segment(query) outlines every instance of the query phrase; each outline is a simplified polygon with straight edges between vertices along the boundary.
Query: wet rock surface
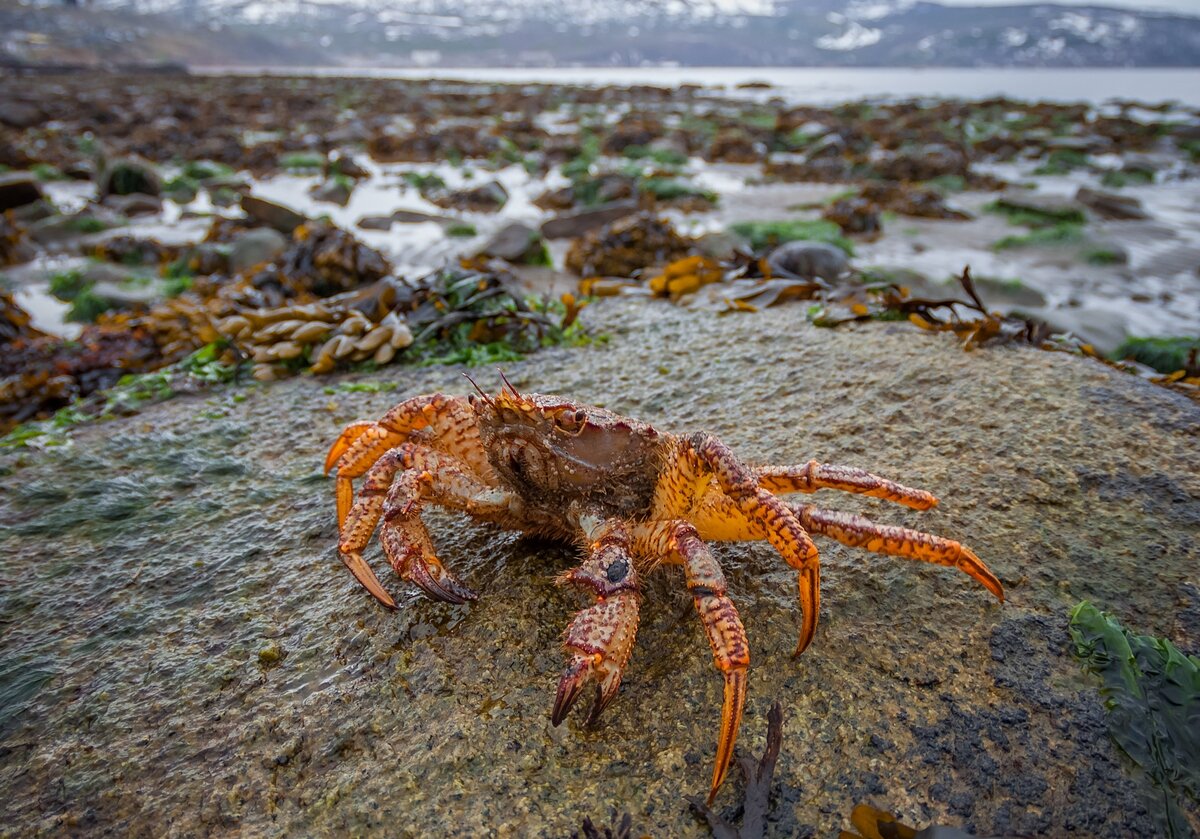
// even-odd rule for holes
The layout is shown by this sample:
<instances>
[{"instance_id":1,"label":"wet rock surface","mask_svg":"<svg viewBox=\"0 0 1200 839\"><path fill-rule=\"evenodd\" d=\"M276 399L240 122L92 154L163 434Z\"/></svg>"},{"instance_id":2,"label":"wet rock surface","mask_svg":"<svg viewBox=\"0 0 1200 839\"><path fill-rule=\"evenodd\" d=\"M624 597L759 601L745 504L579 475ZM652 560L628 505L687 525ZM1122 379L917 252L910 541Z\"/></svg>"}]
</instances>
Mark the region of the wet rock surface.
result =
<instances>
[{"instance_id":1,"label":"wet rock surface","mask_svg":"<svg viewBox=\"0 0 1200 839\"><path fill-rule=\"evenodd\" d=\"M551 582L573 560L573 548L504 535L446 513L428 516L442 559L483 595L463 608L428 602L388 574L401 609L387 613L356 585L335 557L332 487L318 467L338 430L418 392L466 390L458 369L394 367L370 375L393 393L326 391L307 378L162 403L137 417L80 429L70 450L2 455L0 598L3 700L0 704L0 823L25 835L88 833L211 835L565 835L612 806L633 813L636 831L665 836L705 836L682 796L708 787L722 689L680 575L666 568L648 577L639 642L620 694L597 730L548 723L564 627L581 601ZM1194 587L1200 508L1200 408L1180 396L1084 359L1011 347L964 354L951 339L892 323L825 331L802 323L802 306L724 317L643 302L604 301L584 317L613 338L607 346L545 351L506 369L516 387L566 394L677 430L708 429L750 460L800 463L811 457L867 467L937 493L942 506L923 514L834 493L819 502L960 539L974 547L1007 586L1004 606L956 571L822 543L824 600L816 642L798 661L791 658L797 623L794 575L766 545L716 547L750 635L753 662L742 748L759 752L770 705L782 701L786 720L769 835L833 834L866 799L914 824L955 824L979 835L1152 835L1142 785L1108 739L1100 698L1071 655L1066 610L1087 598L1137 628L1197 652ZM732 817L736 791L726 787L718 803Z\"/></svg>"}]
</instances>

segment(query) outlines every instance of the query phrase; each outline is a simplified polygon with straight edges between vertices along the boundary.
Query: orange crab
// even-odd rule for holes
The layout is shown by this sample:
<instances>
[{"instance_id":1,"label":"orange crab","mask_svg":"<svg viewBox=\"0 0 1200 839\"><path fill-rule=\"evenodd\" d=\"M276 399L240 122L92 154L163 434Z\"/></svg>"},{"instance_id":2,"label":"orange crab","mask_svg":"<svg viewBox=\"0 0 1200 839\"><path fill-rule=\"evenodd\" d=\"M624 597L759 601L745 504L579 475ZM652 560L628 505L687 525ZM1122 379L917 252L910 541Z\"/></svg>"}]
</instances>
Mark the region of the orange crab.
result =
<instances>
[{"instance_id":1,"label":"orange crab","mask_svg":"<svg viewBox=\"0 0 1200 839\"><path fill-rule=\"evenodd\" d=\"M818 553L809 533L827 536L854 547L959 568L1003 601L1002 584L969 548L939 536L873 522L863 517L781 500L778 495L831 489L877 497L920 510L932 508L938 500L926 491L906 487L856 468L810 462L797 466L747 466L723 442L704 432L680 437L604 410L552 396L519 393L507 381L499 393L460 397L435 394L404 400L377 421L347 425L329 452L325 471L335 468L340 557L360 583L386 607L396 605L361 555L382 517L380 540L394 571L435 599L459 604L477 597L440 561L419 515L422 504L433 503L509 529L576 541L582 546L582 562L558 578L592 594L596 601L579 612L566 630L564 644L570 660L560 680L552 712L552 724L559 725L589 682L597 685L589 722L594 722L617 693L638 627L641 577L661 563L680 565L725 684L722 717L709 798L711 804L726 774L743 712L750 659L746 636L720 567L705 541L767 540L796 571L802 615L797 655L811 643L816 629L820 599ZM352 480L364 478L355 500Z\"/></svg>"}]
</instances>

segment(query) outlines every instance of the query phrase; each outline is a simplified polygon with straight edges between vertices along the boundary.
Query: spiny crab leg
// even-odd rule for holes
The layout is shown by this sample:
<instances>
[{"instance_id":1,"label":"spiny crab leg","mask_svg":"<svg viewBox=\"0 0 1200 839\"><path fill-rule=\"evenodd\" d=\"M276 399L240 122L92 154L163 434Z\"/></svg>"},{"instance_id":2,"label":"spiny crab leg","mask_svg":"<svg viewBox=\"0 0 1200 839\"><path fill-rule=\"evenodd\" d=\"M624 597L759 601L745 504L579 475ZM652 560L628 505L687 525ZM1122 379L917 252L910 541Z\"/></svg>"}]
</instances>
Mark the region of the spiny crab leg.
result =
<instances>
[{"instance_id":1,"label":"spiny crab leg","mask_svg":"<svg viewBox=\"0 0 1200 839\"><path fill-rule=\"evenodd\" d=\"M927 491L908 487L858 468L829 464L822 464L814 460L802 465L781 467L775 466L760 467L755 470L760 487L775 494L799 493L814 493L823 487L882 499L919 510L927 510L937 505L937 498Z\"/></svg>"},{"instance_id":2,"label":"spiny crab leg","mask_svg":"<svg viewBox=\"0 0 1200 839\"><path fill-rule=\"evenodd\" d=\"M385 521L379 537L390 563L402 578L417 585L433 598L454 603L476 599L475 593L441 565L419 514L422 504L427 500L488 520L500 521L513 518L521 502L512 493L487 486L455 457L412 442L406 442L383 454L367 472L355 501L342 525L339 546L341 558L361 584L383 604L394 608L394 601L362 558L362 554L381 518Z\"/></svg>"},{"instance_id":3,"label":"spiny crab leg","mask_svg":"<svg viewBox=\"0 0 1200 839\"><path fill-rule=\"evenodd\" d=\"M347 426L332 446L325 461L325 473L337 466L336 496L339 530L345 521L353 502L352 479L363 475L386 452L399 444L413 431L428 427L450 402L450 398L440 394L412 398L393 407L377 422L356 422Z\"/></svg>"},{"instance_id":4,"label":"spiny crab leg","mask_svg":"<svg viewBox=\"0 0 1200 839\"><path fill-rule=\"evenodd\" d=\"M340 516L339 556L357 580L381 603L390 608L396 608L396 604L362 556L362 552L368 543L383 512L384 501L398 471L405 467L404 461L414 447L410 443L384 453L370 468L359 491L358 499L344 517Z\"/></svg>"},{"instance_id":5,"label":"spiny crab leg","mask_svg":"<svg viewBox=\"0 0 1200 839\"><path fill-rule=\"evenodd\" d=\"M808 505L792 505L792 509L807 530L813 533L829 537L849 546L883 554L903 557L959 569L987 588L1000 602L1004 601L1003 585L971 549L955 541L919 531L897 526L879 524L859 515L828 510Z\"/></svg>"},{"instance_id":6,"label":"spiny crab leg","mask_svg":"<svg viewBox=\"0 0 1200 839\"><path fill-rule=\"evenodd\" d=\"M563 721L590 681L597 682L596 698L586 723L592 725L617 694L624 669L632 652L639 620L640 590L639 578L629 550L628 537L623 528L614 526L592 544L589 555L583 563L558 578L559 584L574 584L596 595L596 602L578 612L564 634L564 647L572 657L560 680L551 717L553 726Z\"/></svg>"},{"instance_id":7,"label":"spiny crab leg","mask_svg":"<svg viewBox=\"0 0 1200 839\"><path fill-rule=\"evenodd\" d=\"M759 476L739 460L725 444L709 434L698 433L685 440L673 465L674 475L663 475L657 492L678 493L687 500L686 514L691 514L703 503L710 475L740 514L753 524L797 573L798 598L802 612L799 639L794 655L799 656L813 640L818 621L820 601L819 556L815 545L792 510L768 490L759 486Z\"/></svg>"},{"instance_id":8,"label":"spiny crab leg","mask_svg":"<svg viewBox=\"0 0 1200 839\"><path fill-rule=\"evenodd\" d=\"M419 516L422 498L429 494L434 480L431 471L410 470L403 473L395 482L384 505L383 514L384 521L380 537L385 553L396 572L405 580L416 585L434 599L459 605L477 599L477 594L446 569L437 557L427 531Z\"/></svg>"},{"instance_id":9,"label":"spiny crab leg","mask_svg":"<svg viewBox=\"0 0 1200 839\"><path fill-rule=\"evenodd\" d=\"M635 537L635 548L639 554L660 557L662 561L683 566L687 585L709 641L715 665L724 678L724 694L721 724L708 803L712 804L726 776L734 750L744 709L750 660L748 640L734 604L728 596L724 575L718 563L691 524L681 521L663 521L643 525Z\"/></svg>"}]
</instances>

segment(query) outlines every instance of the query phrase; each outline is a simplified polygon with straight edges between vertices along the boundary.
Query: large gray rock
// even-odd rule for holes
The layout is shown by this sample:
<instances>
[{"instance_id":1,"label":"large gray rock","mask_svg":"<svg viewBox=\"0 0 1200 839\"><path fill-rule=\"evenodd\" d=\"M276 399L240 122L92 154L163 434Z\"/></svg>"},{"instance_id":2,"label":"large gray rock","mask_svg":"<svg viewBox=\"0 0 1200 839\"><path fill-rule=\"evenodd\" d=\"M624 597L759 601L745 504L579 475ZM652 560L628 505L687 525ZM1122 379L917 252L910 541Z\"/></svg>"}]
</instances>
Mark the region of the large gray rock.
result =
<instances>
[{"instance_id":1,"label":"large gray rock","mask_svg":"<svg viewBox=\"0 0 1200 839\"><path fill-rule=\"evenodd\" d=\"M441 207L476 212L498 212L509 199L508 191L497 181L492 181L479 186L428 196L431 201Z\"/></svg>"},{"instance_id":2,"label":"large gray rock","mask_svg":"<svg viewBox=\"0 0 1200 839\"><path fill-rule=\"evenodd\" d=\"M231 272L237 274L263 263L270 262L284 252L290 240L279 231L269 228L258 228L241 233L229 248L229 267Z\"/></svg>"},{"instance_id":3,"label":"large gray rock","mask_svg":"<svg viewBox=\"0 0 1200 839\"><path fill-rule=\"evenodd\" d=\"M768 254L767 261L774 276L781 277L809 279L821 278L829 282L834 282L844 275L849 268L848 256L839 248L828 243L811 241L792 241L779 246Z\"/></svg>"},{"instance_id":4,"label":"large gray rock","mask_svg":"<svg viewBox=\"0 0 1200 839\"><path fill-rule=\"evenodd\" d=\"M387 230L394 224L414 224L432 222L444 227L458 222L451 217L436 215L421 212L404 210L398 210L389 215L368 215L359 219L356 225L364 229L375 230Z\"/></svg>"},{"instance_id":5,"label":"large gray rock","mask_svg":"<svg viewBox=\"0 0 1200 839\"><path fill-rule=\"evenodd\" d=\"M578 546L518 538L451 514L427 515L440 558L482 595L466 607L428 602L394 576L373 545L366 556L398 599L399 610L384 610L352 580L336 556L333 487L320 466L339 429L417 393L470 391L457 368L395 366L370 374L393 392L325 392L336 380L300 377L245 392L247 399L179 398L126 418L75 429L75 446L41 453L0 450L0 574L3 590L0 816L28 837L91 833L207 835L564 836L613 809L632 813L636 836L707 837L681 796L706 792L719 720L722 686L679 570L666 565L645 576L640 636L619 695L593 730L575 716L556 729L548 718L562 664L561 631L588 599L552 581L578 559ZM821 538L823 610L814 645L794 660L796 575L767 545L714 545L748 632L752 666L741 748L761 751L768 707L781 701L786 719L769 834L834 836L861 802L894 810L908 823L962 824L977 836L1157 836L1150 784L1110 742L1096 681L1082 674L1067 633L1067 609L1087 598L1132 626L1200 652L1200 591L1196 583L1200 516L1200 405L1088 359L1018 347L962 351L956 338L893 322L823 330L804 323L803 304L726 317L640 301L605 300L585 309L583 320L613 339L589 348L547 350L505 369L517 389L562 393L679 431L710 430L749 460L804 464L811 457L865 467L937 493L942 504L924 513L830 491L800 499L942 534L969 543L1007 586L1003 605L955 569L865 553ZM731 816L740 786L735 769L717 804ZM489 391L500 383L486 370L476 377Z\"/></svg>"},{"instance_id":6,"label":"large gray rock","mask_svg":"<svg viewBox=\"0 0 1200 839\"><path fill-rule=\"evenodd\" d=\"M159 198L139 193L133 193L126 195L108 195L103 202L105 206L110 208L119 214L128 217L157 214L162 211L162 203Z\"/></svg>"},{"instance_id":7,"label":"large gray rock","mask_svg":"<svg viewBox=\"0 0 1200 839\"><path fill-rule=\"evenodd\" d=\"M637 212L639 208L635 199L626 201L614 202L586 210L560 215L543 223L540 228L542 236L548 239L576 238L590 231Z\"/></svg>"},{"instance_id":8,"label":"large gray rock","mask_svg":"<svg viewBox=\"0 0 1200 839\"><path fill-rule=\"evenodd\" d=\"M307 220L304 215L283 205L249 194L240 197L240 204L242 209L254 222L271 228L288 235L292 233L294 229Z\"/></svg>"},{"instance_id":9,"label":"large gray rock","mask_svg":"<svg viewBox=\"0 0 1200 839\"><path fill-rule=\"evenodd\" d=\"M482 248L479 253L513 262L524 262L541 253L543 246L541 237L537 231L525 224L515 222L507 225L494 234Z\"/></svg>"},{"instance_id":10,"label":"large gray rock","mask_svg":"<svg viewBox=\"0 0 1200 839\"><path fill-rule=\"evenodd\" d=\"M16 129L24 129L32 127L42 122L46 118L41 110L32 104L9 100L0 102L0 124Z\"/></svg>"},{"instance_id":11,"label":"large gray rock","mask_svg":"<svg viewBox=\"0 0 1200 839\"><path fill-rule=\"evenodd\" d=\"M336 204L343 207L348 203L353 192L353 181L333 178L314 185L310 190L310 194L314 200L327 202Z\"/></svg>"},{"instance_id":12,"label":"large gray rock","mask_svg":"<svg viewBox=\"0 0 1200 839\"><path fill-rule=\"evenodd\" d=\"M1106 191L1081 186L1076 195L1076 200L1103 218L1117 220L1144 220L1150 218L1138 199Z\"/></svg>"}]
</instances>

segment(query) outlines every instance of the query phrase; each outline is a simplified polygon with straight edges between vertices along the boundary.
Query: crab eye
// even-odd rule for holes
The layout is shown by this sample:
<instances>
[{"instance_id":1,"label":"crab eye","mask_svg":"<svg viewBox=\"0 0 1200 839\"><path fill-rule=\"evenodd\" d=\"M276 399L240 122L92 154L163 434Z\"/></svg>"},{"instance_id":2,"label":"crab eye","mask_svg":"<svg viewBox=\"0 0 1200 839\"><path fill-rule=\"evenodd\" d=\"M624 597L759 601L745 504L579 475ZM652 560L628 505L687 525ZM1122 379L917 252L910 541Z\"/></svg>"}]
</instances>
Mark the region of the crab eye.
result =
<instances>
[{"instance_id":1,"label":"crab eye","mask_svg":"<svg viewBox=\"0 0 1200 839\"><path fill-rule=\"evenodd\" d=\"M568 433L573 433L578 430L579 425L578 416L578 412L572 413L566 412L554 415L553 420L554 424L558 429Z\"/></svg>"}]
</instances>

